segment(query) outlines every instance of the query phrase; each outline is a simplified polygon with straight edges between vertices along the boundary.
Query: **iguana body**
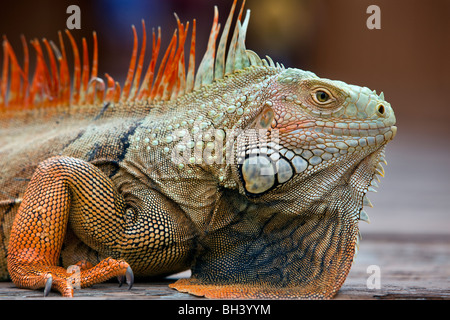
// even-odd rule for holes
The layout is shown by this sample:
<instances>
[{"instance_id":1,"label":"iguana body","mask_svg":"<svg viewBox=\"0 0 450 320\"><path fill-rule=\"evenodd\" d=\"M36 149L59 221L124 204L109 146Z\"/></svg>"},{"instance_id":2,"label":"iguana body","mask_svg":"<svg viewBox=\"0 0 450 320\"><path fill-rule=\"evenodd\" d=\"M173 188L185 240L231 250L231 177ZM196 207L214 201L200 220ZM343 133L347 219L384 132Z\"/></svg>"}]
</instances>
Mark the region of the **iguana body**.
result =
<instances>
[{"instance_id":1,"label":"iguana body","mask_svg":"<svg viewBox=\"0 0 450 320\"><path fill-rule=\"evenodd\" d=\"M269 298L331 298L342 285L351 266L358 241L358 219L367 219L362 207L370 203L364 195L375 185L374 178L382 172L385 145L396 133L394 113L384 98L367 89L321 78L309 72L285 68L244 49L244 40L248 19L240 23L241 12L225 59L226 40L236 2L235 1L216 50L215 43L219 28L216 13L207 52L194 78L195 21L190 50L190 59L187 74L184 65L184 45L188 28L180 23L157 72L155 66L160 40L153 35L152 59L144 76L142 67L145 54L142 50L138 58L136 34L130 70L123 89L109 77L107 90L96 76L96 47L92 68L87 64L87 49L83 41L83 65L75 59L74 88L71 93L63 42L59 49L45 42L51 66L45 64L40 43L33 42L38 58L36 73L30 83L26 83L27 63L21 68L8 42L4 41L6 68L11 64L11 76L3 69L0 115L0 211L1 224L0 273L5 280L9 275L18 287L54 289L69 297L73 294L72 278L66 267L79 263L81 286L88 286L115 276L151 276L163 275L192 268L192 278L177 281L172 288L208 297ZM78 50L69 34L75 55Z\"/></svg>"}]
</instances>

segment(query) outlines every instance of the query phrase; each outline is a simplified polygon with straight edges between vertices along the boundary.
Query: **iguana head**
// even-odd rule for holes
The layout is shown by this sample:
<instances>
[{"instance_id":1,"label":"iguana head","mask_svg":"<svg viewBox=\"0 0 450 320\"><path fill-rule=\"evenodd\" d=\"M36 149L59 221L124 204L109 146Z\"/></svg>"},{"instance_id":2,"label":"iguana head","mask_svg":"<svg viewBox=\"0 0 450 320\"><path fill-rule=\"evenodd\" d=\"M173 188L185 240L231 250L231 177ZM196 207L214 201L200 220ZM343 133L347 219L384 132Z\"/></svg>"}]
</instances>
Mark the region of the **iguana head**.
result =
<instances>
[{"instance_id":1,"label":"iguana head","mask_svg":"<svg viewBox=\"0 0 450 320\"><path fill-rule=\"evenodd\" d=\"M247 196L257 201L267 201L282 200L296 202L300 207L305 208L312 203L326 199L332 202L332 194L338 190L335 194L348 194L349 207L357 214L361 211L363 203L370 204L365 195L376 183L377 175L385 175L381 164L384 160L384 147L396 135L395 116L390 104L384 100L383 92L379 95L367 88L321 78L310 72L288 68L277 75L267 87L262 110L253 123L247 129L260 129L259 143L248 143L238 151L240 165L239 170L243 187ZM361 219L365 219L365 213L361 212Z\"/></svg>"}]
</instances>

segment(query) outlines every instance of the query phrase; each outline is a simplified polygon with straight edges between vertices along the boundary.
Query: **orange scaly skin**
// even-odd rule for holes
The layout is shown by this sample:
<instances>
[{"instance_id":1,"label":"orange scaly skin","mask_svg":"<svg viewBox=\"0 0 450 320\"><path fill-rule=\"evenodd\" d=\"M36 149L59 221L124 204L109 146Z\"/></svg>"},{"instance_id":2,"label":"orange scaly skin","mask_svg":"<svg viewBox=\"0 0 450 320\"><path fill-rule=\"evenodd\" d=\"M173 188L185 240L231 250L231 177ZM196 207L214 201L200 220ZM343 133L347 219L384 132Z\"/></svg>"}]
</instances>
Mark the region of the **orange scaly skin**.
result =
<instances>
[{"instance_id":1,"label":"orange scaly skin","mask_svg":"<svg viewBox=\"0 0 450 320\"><path fill-rule=\"evenodd\" d=\"M123 198L117 193L108 178L97 168L87 163L74 159L65 157L61 158L55 157L42 162L36 170L24 196L21 207L14 222L10 238L8 266L12 279L19 287L37 289L45 286L48 279L52 277L52 286L66 296L73 296L73 288L67 280L71 275L64 268L56 266L61 250L70 213L73 227L82 229L87 233L101 223L116 224L120 229L119 218L113 216L124 210L125 204ZM94 267L84 264L83 270L80 275L80 284L82 288L107 280L111 277L125 275L129 266L125 261L106 258ZM115 240L116 233L111 233L109 238L107 233L101 240L106 244ZM82 222L75 218L82 217Z\"/></svg>"},{"instance_id":2,"label":"orange scaly skin","mask_svg":"<svg viewBox=\"0 0 450 320\"><path fill-rule=\"evenodd\" d=\"M191 268L192 278L178 281L170 286L183 292L214 298L332 298L342 285L350 269L359 241L358 221L368 219L363 207L372 205L365 194L377 186L378 175L383 176L384 147L396 134L394 111L384 97L366 88L321 78L310 72L285 67L245 49L245 35L249 20L242 3L234 31L230 29L236 6L235 0L220 37L217 9L204 59L195 72L195 22L183 24L177 18L178 28L164 54L159 60L161 33L153 33L151 57L145 70L147 36L144 22L141 50L134 26L134 45L126 80L122 86L106 73L105 80L98 77L97 45L95 32L92 65L88 60L88 43L83 39L81 53L71 33L66 32L74 57L74 72L71 80L63 34L59 32L59 46L47 40L30 42L36 54L36 69L30 81L28 44L23 37L24 63L20 65L6 37L3 43L3 63L0 86L0 279L11 279L18 287L59 291L64 296L72 296L77 286L86 287L117 276L131 287L134 277L162 276ZM68 270L73 264L81 269L79 273ZM189 61L185 62L185 47L189 47Z\"/></svg>"}]
</instances>

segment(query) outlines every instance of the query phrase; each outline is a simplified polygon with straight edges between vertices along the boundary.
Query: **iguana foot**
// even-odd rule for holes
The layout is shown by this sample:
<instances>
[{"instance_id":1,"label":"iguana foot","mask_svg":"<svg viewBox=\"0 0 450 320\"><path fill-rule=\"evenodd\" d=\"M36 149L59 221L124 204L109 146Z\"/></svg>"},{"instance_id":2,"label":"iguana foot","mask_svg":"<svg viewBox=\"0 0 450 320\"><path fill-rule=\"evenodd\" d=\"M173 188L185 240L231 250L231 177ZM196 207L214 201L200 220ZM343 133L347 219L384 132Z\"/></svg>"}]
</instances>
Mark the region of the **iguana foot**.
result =
<instances>
[{"instance_id":1,"label":"iguana foot","mask_svg":"<svg viewBox=\"0 0 450 320\"><path fill-rule=\"evenodd\" d=\"M74 288L82 288L91 286L95 284L100 283L117 276L122 285L124 277L130 289L133 285L134 279L133 273L130 266L124 260L117 260L110 258L106 258L96 265L90 268L79 269L74 272L70 272L62 267L44 265L43 263L11 261L11 274L13 282L19 287L23 288L34 289L44 288L44 296L48 295L51 289L59 291L63 297L73 297Z\"/></svg>"},{"instance_id":2,"label":"iguana foot","mask_svg":"<svg viewBox=\"0 0 450 320\"><path fill-rule=\"evenodd\" d=\"M230 285L220 285L204 284L196 279L181 279L168 286L181 292L189 293L198 296L203 296L207 298L220 299L329 299L333 297L333 294L329 293L308 292L305 288L298 288L294 287L290 288L278 288L261 285L234 284Z\"/></svg>"}]
</instances>

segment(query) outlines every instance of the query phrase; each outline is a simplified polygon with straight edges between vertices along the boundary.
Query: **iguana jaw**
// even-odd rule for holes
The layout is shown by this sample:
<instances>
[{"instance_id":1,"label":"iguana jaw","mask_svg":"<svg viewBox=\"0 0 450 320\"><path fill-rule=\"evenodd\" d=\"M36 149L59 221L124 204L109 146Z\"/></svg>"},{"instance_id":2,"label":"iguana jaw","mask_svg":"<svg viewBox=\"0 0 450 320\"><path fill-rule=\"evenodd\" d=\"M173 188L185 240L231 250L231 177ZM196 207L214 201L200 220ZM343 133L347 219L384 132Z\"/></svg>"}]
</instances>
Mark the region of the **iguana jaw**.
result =
<instances>
[{"instance_id":1,"label":"iguana jaw","mask_svg":"<svg viewBox=\"0 0 450 320\"><path fill-rule=\"evenodd\" d=\"M271 141L264 145L248 148L246 152L242 152L239 160L242 164L238 168L243 186L241 190L253 199L257 198L270 199L293 189L302 184L307 185L319 195L322 189L324 194L334 184L350 183L350 176L363 169L365 174L361 174L365 182L358 181L349 187L353 189L358 189L357 193L366 192L372 182L375 173L384 174L380 163L385 159L377 153L396 136L397 128L393 127L377 129L380 134L363 138L359 137L336 136L319 134L317 128L309 133L319 135L322 143L313 142L294 148L286 146L289 139L284 135L280 134L278 143ZM316 180L316 173L328 171L331 178L326 184L319 176ZM303 192L292 193L293 197L289 201L303 197ZM309 136L306 134L301 134L297 133L296 136ZM360 165L367 162L372 164L365 166ZM288 200L284 194L283 199ZM357 202L362 202L362 197ZM302 202L307 203L305 198ZM305 192L306 195L312 192ZM317 184L317 188L313 187Z\"/></svg>"}]
</instances>

